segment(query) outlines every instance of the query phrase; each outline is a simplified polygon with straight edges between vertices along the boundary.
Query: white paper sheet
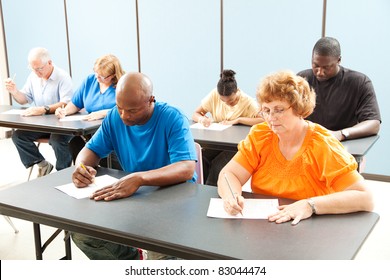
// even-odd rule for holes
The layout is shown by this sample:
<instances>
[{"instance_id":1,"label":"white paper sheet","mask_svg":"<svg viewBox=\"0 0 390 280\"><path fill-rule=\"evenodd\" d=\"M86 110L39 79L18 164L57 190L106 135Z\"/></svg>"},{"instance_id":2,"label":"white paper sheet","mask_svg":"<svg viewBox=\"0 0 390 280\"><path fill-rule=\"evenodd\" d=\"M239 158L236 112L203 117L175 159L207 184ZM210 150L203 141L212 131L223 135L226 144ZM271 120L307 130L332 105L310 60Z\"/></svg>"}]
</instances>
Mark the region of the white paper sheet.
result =
<instances>
[{"instance_id":1,"label":"white paper sheet","mask_svg":"<svg viewBox=\"0 0 390 280\"><path fill-rule=\"evenodd\" d=\"M277 207L279 206L278 199L245 199L245 203L242 217L240 213L235 216L228 214L224 209L223 204L223 200L219 198L211 198L207 214L208 217L219 218L232 219L267 219L269 215L275 213L279 211Z\"/></svg>"},{"instance_id":2,"label":"white paper sheet","mask_svg":"<svg viewBox=\"0 0 390 280\"><path fill-rule=\"evenodd\" d=\"M89 197L97 190L112 184L116 182L118 179L109 175L101 175L103 176L99 176L95 177L94 183L86 187L82 188L78 188L72 183L67 184L59 186L56 186L55 188L75 198L80 199Z\"/></svg>"},{"instance_id":3,"label":"white paper sheet","mask_svg":"<svg viewBox=\"0 0 390 280\"><path fill-rule=\"evenodd\" d=\"M200 129L213 130L221 131L227 128L233 126L231 125L225 125L218 123L210 123L212 124L208 127L206 127L199 123L195 123L190 126L192 128Z\"/></svg>"},{"instance_id":4,"label":"white paper sheet","mask_svg":"<svg viewBox=\"0 0 390 280\"><path fill-rule=\"evenodd\" d=\"M0 113L3 114L15 114L20 115L24 113L26 109L13 109Z\"/></svg>"}]
</instances>

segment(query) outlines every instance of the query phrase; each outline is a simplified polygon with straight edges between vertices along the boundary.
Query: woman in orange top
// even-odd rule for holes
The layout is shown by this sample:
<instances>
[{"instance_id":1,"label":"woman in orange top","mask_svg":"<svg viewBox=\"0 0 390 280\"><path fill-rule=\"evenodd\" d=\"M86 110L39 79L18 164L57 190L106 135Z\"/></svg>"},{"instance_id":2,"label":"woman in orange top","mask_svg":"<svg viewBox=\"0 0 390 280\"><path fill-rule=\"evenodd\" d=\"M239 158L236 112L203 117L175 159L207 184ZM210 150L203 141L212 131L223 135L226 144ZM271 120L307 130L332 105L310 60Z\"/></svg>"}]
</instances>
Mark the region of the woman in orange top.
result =
<instances>
[{"instance_id":1,"label":"woman in orange top","mask_svg":"<svg viewBox=\"0 0 390 280\"><path fill-rule=\"evenodd\" d=\"M289 71L282 71L265 77L258 87L256 96L265 122L254 126L246 138L238 145L238 151L234 157L220 172L218 182L218 193L224 201L225 211L233 215L239 214L244 207L244 199L241 195L242 186L252 177L251 184L252 191L256 193L298 200L290 205L279 206L279 211L269 217L269 221L280 223L290 221L294 224L315 214L328 214L347 213L359 211L372 211L373 203L371 194L366 188L364 178L358 173L356 160L347 152L339 141L324 127L304 119L312 113L315 106L315 93L310 87L306 80ZM227 177L233 191L237 195L237 200L233 199L232 195L225 177Z\"/></svg>"}]
</instances>

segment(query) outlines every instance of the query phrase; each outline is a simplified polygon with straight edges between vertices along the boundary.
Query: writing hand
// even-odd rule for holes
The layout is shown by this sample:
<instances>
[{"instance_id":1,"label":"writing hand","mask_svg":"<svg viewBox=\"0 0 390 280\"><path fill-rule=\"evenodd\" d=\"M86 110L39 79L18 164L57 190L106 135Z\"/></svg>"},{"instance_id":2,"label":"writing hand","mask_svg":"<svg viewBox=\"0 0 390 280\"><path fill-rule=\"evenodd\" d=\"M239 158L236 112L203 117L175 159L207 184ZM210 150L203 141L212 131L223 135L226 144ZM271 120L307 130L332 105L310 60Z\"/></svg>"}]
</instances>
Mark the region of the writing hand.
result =
<instances>
[{"instance_id":1,"label":"writing hand","mask_svg":"<svg viewBox=\"0 0 390 280\"><path fill-rule=\"evenodd\" d=\"M17 92L18 91L16 85L15 81L14 83L14 78L9 78L5 79L5 86L7 90L8 91L13 94ZM14 76L15 78L15 75Z\"/></svg>"},{"instance_id":2,"label":"writing hand","mask_svg":"<svg viewBox=\"0 0 390 280\"><path fill-rule=\"evenodd\" d=\"M244 200L245 200L243 196L240 195L238 195L235 200L233 197L229 198L223 200L224 208L227 213L234 216L240 213L242 213L242 211L244 207Z\"/></svg>"},{"instance_id":3,"label":"writing hand","mask_svg":"<svg viewBox=\"0 0 390 280\"><path fill-rule=\"evenodd\" d=\"M202 118L201 116L200 123L205 127L209 127L211 125L212 121L211 119L205 116L203 116Z\"/></svg>"},{"instance_id":4,"label":"writing hand","mask_svg":"<svg viewBox=\"0 0 390 280\"><path fill-rule=\"evenodd\" d=\"M66 109L63 107L58 107L55 111L55 115L60 119L65 117L67 115L66 113Z\"/></svg>"},{"instance_id":5,"label":"writing hand","mask_svg":"<svg viewBox=\"0 0 390 280\"><path fill-rule=\"evenodd\" d=\"M84 164L79 164L81 165L77 166L72 175L72 181L75 185L76 187L80 188L85 187L93 183L97 172L94 168L89 166L85 166Z\"/></svg>"}]
</instances>

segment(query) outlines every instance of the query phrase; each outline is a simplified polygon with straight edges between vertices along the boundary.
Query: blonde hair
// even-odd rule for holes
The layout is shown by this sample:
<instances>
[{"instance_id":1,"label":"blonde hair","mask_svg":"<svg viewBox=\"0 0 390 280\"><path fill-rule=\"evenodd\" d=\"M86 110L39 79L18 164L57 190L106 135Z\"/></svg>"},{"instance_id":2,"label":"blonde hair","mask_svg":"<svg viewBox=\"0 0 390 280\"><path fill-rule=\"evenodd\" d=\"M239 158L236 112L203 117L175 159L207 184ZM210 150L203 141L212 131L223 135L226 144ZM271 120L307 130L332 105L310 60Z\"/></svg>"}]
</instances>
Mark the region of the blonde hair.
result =
<instances>
[{"instance_id":1,"label":"blonde hair","mask_svg":"<svg viewBox=\"0 0 390 280\"><path fill-rule=\"evenodd\" d=\"M102 56L97 59L94 65L94 71L96 72L100 72L100 74L106 77L111 75L115 75L114 76L112 80L112 84L116 87L116 85L121 77L125 74L125 71L123 70L119 60L117 57L111 54L107 54Z\"/></svg>"},{"instance_id":2,"label":"blonde hair","mask_svg":"<svg viewBox=\"0 0 390 280\"><path fill-rule=\"evenodd\" d=\"M277 100L284 101L290 104L293 110L296 114L305 118L313 112L315 105L315 100L316 96L315 92L304 78L298 76L289 70L284 70L269 75L262 79L257 89L256 96L257 100L260 105L265 102L268 103Z\"/></svg>"}]
</instances>

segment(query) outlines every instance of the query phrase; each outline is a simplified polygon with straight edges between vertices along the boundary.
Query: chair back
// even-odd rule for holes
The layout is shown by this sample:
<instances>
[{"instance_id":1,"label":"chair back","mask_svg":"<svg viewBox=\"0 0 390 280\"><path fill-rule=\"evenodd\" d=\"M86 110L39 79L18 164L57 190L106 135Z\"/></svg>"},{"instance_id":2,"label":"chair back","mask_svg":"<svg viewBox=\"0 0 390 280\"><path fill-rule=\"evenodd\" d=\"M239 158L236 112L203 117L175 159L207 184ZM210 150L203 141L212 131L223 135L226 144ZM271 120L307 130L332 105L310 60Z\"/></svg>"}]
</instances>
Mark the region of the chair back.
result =
<instances>
[{"instance_id":1,"label":"chair back","mask_svg":"<svg viewBox=\"0 0 390 280\"><path fill-rule=\"evenodd\" d=\"M200 144L196 142L195 141L195 146L198 160L197 160L196 164L196 168L195 170L198 176L197 179L196 183L201 184L205 183L204 182L203 175L203 168L202 153L202 149Z\"/></svg>"}]
</instances>

